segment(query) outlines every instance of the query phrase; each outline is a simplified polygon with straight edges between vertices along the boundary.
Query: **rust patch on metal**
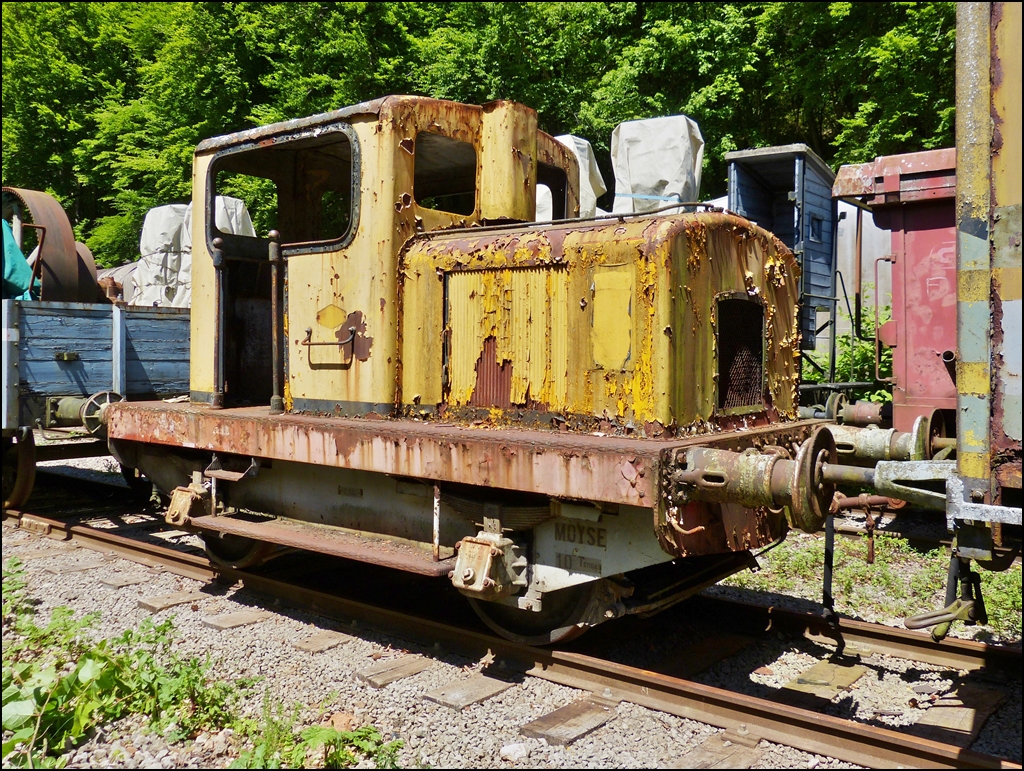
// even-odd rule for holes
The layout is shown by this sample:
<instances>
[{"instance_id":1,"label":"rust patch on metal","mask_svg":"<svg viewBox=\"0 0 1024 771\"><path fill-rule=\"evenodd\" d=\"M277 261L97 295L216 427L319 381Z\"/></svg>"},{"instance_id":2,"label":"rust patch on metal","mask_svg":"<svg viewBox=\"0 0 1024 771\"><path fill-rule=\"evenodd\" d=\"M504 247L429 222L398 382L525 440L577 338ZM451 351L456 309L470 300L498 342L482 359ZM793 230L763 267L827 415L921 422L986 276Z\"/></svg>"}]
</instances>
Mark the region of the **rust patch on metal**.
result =
<instances>
[{"instance_id":1,"label":"rust patch on metal","mask_svg":"<svg viewBox=\"0 0 1024 771\"><path fill-rule=\"evenodd\" d=\"M264 408L209 409L204 406L137 402L111 405L108 434L111 438L151 444L339 467L424 479L495 487L567 498L656 507L661 496L659 477L665 451L668 464L674 461L673 448L697 445L739 450L752 446L784 444L803 440L820 421L803 421L782 426L671 440L657 440L575 434L570 432L442 426L408 420L368 420L353 418L328 418L300 415L268 416ZM634 480L626 480L632 473L621 464L628 463L637 474Z\"/></svg>"},{"instance_id":2,"label":"rust patch on metal","mask_svg":"<svg viewBox=\"0 0 1024 771\"><path fill-rule=\"evenodd\" d=\"M498 362L496 338L492 336L485 339L481 353L476 365L476 383L469 404L476 407L496 407L505 409L513 407L510 399L512 380L512 362L505 360Z\"/></svg>"},{"instance_id":3,"label":"rust patch on metal","mask_svg":"<svg viewBox=\"0 0 1024 771\"><path fill-rule=\"evenodd\" d=\"M453 559L434 561L430 552L389 539L378 537L365 537L333 527L316 525L282 518L270 520L255 521L225 516L207 516L191 519L191 525L202 530L225 533L305 550L318 552L428 576L444 576L453 568Z\"/></svg>"},{"instance_id":4,"label":"rust patch on metal","mask_svg":"<svg viewBox=\"0 0 1024 771\"><path fill-rule=\"evenodd\" d=\"M443 277L448 307L444 334L462 336L443 363L424 359L406 324L402 331L403 373L402 394L436 391L425 378L434 377L452 389L440 394L446 420L459 419L463 406L473 404L472 393L483 340L493 333L499 341L499 367L508 359L516 382L529 380L533 398L548 405L548 416L506 414L506 425L540 418L560 430L662 436L699 434L796 418L797 397L796 352L799 342L796 299L800 270L788 249L772 235L738 216L717 212L673 216L643 217L505 228L469 229L414 237L402 254L403 291L423 306L439 295L430 278ZM715 366L717 331L716 297L721 293L743 296L763 305L764 395L755 402L763 407L737 419L717 413ZM509 341L524 337L501 320L505 310L533 295L518 290L511 277L519 270L560 275L557 302L550 294L546 311L531 300L531 312L515 314L516 324L552 324L546 335L515 356L508 356ZM628 302L601 303L610 288L628 293ZM526 365L535 368L542 363L551 376L525 378ZM523 384L514 385L511 403L523 405ZM472 341L466 342L466 331L482 324ZM606 281L608 272L621 272L618 283ZM611 310L623 316L609 321Z\"/></svg>"},{"instance_id":5,"label":"rust patch on metal","mask_svg":"<svg viewBox=\"0 0 1024 771\"><path fill-rule=\"evenodd\" d=\"M351 357L365 362L369 359L373 338L366 336L366 323L362 311L352 311L335 334L339 341L350 341L351 349ZM354 333L349 330L355 329Z\"/></svg>"},{"instance_id":6,"label":"rust patch on metal","mask_svg":"<svg viewBox=\"0 0 1024 771\"><path fill-rule=\"evenodd\" d=\"M1004 487L1015 488L1019 490L1022 488L1022 461L1019 457L1007 462L1003 465L998 466L996 473L996 479L1000 487Z\"/></svg>"}]
</instances>

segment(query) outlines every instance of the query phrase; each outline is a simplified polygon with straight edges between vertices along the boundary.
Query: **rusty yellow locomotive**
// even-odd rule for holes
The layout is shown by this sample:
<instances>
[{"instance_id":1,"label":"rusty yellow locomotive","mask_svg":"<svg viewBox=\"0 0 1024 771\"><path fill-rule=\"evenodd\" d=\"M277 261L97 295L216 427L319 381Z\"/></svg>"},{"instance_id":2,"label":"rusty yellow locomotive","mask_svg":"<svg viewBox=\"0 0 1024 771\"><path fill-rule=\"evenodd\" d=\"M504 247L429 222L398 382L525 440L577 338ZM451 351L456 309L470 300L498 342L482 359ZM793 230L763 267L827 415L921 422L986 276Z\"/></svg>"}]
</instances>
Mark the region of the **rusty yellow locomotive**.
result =
<instances>
[{"instance_id":1,"label":"rusty yellow locomotive","mask_svg":"<svg viewBox=\"0 0 1024 771\"><path fill-rule=\"evenodd\" d=\"M782 538L790 527L818 529L833 493L824 470L835 461L835 445L822 420L798 420L797 385L799 267L790 251L773 235L735 214L714 210L579 219L579 170L574 154L538 128L536 112L510 101L474 106L418 97L388 97L335 111L204 141L195 154L190 403L119 403L109 415L110 448L126 466L138 468L171 497L168 520L201 531L214 561L238 567L257 564L282 547L300 548L452 580L492 628L512 639L550 643L626 613L652 613L752 563L752 552ZM260 237L237 236L213 215L216 195L249 191L272 217ZM554 221L534 223L538 185L552 193Z\"/></svg>"}]
</instances>

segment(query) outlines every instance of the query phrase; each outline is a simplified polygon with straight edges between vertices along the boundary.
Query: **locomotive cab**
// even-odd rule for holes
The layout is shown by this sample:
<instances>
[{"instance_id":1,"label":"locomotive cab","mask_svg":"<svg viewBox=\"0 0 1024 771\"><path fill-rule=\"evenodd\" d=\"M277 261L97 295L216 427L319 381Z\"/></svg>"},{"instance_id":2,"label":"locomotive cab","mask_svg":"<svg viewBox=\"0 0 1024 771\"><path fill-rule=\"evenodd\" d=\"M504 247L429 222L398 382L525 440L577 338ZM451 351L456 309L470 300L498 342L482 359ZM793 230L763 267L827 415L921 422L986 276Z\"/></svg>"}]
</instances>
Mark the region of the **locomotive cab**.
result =
<instances>
[{"instance_id":1,"label":"locomotive cab","mask_svg":"<svg viewBox=\"0 0 1024 771\"><path fill-rule=\"evenodd\" d=\"M781 241L744 218L720 211L578 219L579 170L573 153L537 128L536 112L509 101L472 106L418 97L389 97L332 112L203 141L194 156L194 199L207 202L194 224L190 404L116 404L109 419L110 448L125 464L141 470L171 498L167 521L202 533L212 560L237 568L255 565L287 546L449 579L492 628L509 638L539 643L561 640L623 613L653 613L754 562L752 552L784 537L789 526L817 530L832 492L820 472L835 453L828 432L796 416L799 266ZM258 237L236 236L211 214L218 193L243 198L253 213ZM555 221L534 224L537 185L551 190Z\"/></svg>"},{"instance_id":2,"label":"locomotive cab","mask_svg":"<svg viewBox=\"0 0 1024 771\"><path fill-rule=\"evenodd\" d=\"M229 406L271 404L275 365L284 377L279 394L289 410L387 415L395 401L399 295L399 251L417 233L498 222L530 221L534 218L537 184L546 184L553 192L555 215L578 216L578 167L573 153L536 128L536 112L518 104L497 101L481 107L416 97L389 97L325 114L205 141L197 149L194 172L195 198L206 201L203 217L196 217L194 287L214 301L197 307L193 316L191 401ZM257 239L222 231L212 214L215 195L231 192L257 212ZM275 298L282 310L274 321L270 233L274 233L283 267ZM291 343L275 358L271 347L275 331L284 337L286 322Z\"/></svg>"}]
</instances>

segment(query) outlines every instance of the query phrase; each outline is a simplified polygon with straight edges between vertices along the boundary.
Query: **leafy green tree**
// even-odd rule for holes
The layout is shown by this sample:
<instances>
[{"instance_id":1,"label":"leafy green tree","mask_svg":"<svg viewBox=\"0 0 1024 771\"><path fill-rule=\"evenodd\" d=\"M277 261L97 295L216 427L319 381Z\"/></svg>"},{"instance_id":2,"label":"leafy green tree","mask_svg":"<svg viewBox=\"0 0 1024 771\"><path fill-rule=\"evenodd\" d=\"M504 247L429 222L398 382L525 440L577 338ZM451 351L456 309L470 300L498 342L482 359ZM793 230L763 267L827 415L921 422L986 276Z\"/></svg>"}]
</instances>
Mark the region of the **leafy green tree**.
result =
<instances>
[{"instance_id":1,"label":"leafy green tree","mask_svg":"<svg viewBox=\"0 0 1024 771\"><path fill-rule=\"evenodd\" d=\"M408 3L135 3L22 3L3 3L3 183L52 191L68 210L80 238L84 238L103 265L135 259L142 217L151 206L190 198L191 160L196 143L207 137L332 109L392 93L415 93L473 103L512 98L537 109L541 128L553 134L573 132L591 140L607 180L612 178L608 153L611 130L621 121L683 112L698 121L706 142L703 195L725 192L725 153L731 150L801 141L834 165L884 154L946 146L953 143L955 10L952 3Z\"/></svg>"},{"instance_id":2,"label":"leafy green tree","mask_svg":"<svg viewBox=\"0 0 1024 771\"><path fill-rule=\"evenodd\" d=\"M2 155L4 184L47 190L57 197L77 221L92 219L98 212L95 195L81 184L74 151L78 144L92 136L96 128L95 113L113 90L125 95L133 94L137 81L137 67L145 54L144 40L131 33L144 3L123 3L116 6L97 3L6 3L2 5L3 118Z\"/></svg>"}]
</instances>

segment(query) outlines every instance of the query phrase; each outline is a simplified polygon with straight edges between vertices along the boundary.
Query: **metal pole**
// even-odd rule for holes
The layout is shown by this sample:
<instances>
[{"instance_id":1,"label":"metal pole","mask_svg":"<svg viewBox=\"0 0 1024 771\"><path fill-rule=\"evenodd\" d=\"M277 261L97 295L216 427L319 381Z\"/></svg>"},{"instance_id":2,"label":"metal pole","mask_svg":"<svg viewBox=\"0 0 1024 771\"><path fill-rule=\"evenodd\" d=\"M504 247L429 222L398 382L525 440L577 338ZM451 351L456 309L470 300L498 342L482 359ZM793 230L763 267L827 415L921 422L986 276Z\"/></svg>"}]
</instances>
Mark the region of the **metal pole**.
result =
<instances>
[{"instance_id":1,"label":"metal pole","mask_svg":"<svg viewBox=\"0 0 1024 771\"><path fill-rule=\"evenodd\" d=\"M441 495L439 485L435 484L433 488L433 528L432 551L433 561L437 562L440 561L440 529L439 525L440 511L440 503Z\"/></svg>"},{"instance_id":2,"label":"metal pole","mask_svg":"<svg viewBox=\"0 0 1024 771\"><path fill-rule=\"evenodd\" d=\"M825 522L825 548L823 574L823 595L824 617L831 624L836 622L836 616L834 608L834 598L832 592L834 557L834 541L835 537L834 520L833 515L827 515Z\"/></svg>"},{"instance_id":3,"label":"metal pole","mask_svg":"<svg viewBox=\"0 0 1024 771\"><path fill-rule=\"evenodd\" d=\"M863 210L857 206L856 213L855 264L855 274L854 309L855 317L852 322L858 339L864 340L861 317L862 311L862 224ZM876 302L878 294L878 289L876 285Z\"/></svg>"},{"instance_id":4,"label":"metal pole","mask_svg":"<svg viewBox=\"0 0 1024 771\"><path fill-rule=\"evenodd\" d=\"M284 410L280 381L281 369L280 320L279 291L279 276L281 260L280 233L273 229L268 235L270 240L269 249L269 256L271 267L272 291L271 304L272 326L272 367L273 383L269 414L282 414Z\"/></svg>"},{"instance_id":5,"label":"metal pole","mask_svg":"<svg viewBox=\"0 0 1024 771\"><path fill-rule=\"evenodd\" d=\"M212 260L215 271L215 306L216 332L214 340L214 391L211 398L211 408L220 409L224 407L224 365L225 307L225 271L226 265L223 252L223 238L215 238L212 243L213 247Z\"/></svg>"}]
</instances>

